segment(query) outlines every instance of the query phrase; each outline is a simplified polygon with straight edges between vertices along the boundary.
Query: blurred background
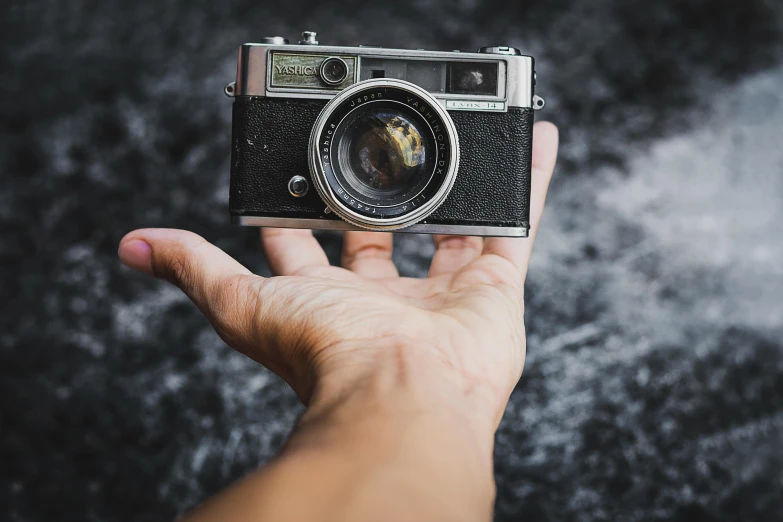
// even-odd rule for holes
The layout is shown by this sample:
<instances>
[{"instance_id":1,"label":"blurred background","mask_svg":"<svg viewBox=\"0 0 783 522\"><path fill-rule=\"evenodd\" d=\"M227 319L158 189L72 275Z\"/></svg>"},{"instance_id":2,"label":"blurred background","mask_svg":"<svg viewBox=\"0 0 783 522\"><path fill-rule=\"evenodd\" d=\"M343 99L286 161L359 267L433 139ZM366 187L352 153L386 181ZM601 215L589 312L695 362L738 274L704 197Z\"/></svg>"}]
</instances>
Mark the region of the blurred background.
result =
<instances>
[{"instance_id":1,"label":"blurred background","mask_svg":"<svg viewBox=\"0 0 783 522\"><path fill-rule=\"evenodd\" d=\"M391 4L231 1L10 0L0 17L0 267L0 519L14 521L154 521L170 519L274 456L302 409L281 380L224 346L195 307L175 289L121 267L115 255L119 239L132 228L152 226L181 227L200 233L260 274L268 274L255 230L230 226L227 213L231 104L221 89L234 78L237 45L279 34L295 41L302 30L318 30L321 43L471 51L483 45L511 45L537 57L538 91L548 103L539 115L561 126L562 150L527 285L528 361L497 436L495 463L498 486L496 520L710 520L783 520L783 180L783 4L770 0L612 0L531 2L399 1ZM404 275L424 276L434 247L426 236L398 235L395 257ZM340 250L340 235L319 234L334 262Z\"/></svg>"}]
</instances>

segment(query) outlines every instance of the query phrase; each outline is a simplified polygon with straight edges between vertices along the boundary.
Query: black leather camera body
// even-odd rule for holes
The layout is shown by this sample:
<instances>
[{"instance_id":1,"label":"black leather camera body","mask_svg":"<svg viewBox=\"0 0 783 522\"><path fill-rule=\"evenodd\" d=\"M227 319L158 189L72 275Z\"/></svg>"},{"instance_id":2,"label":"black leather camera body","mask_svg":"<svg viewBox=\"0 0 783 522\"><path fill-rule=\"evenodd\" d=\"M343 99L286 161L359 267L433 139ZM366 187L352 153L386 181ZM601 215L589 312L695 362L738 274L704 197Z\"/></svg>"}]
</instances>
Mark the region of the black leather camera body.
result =
<instances>
[{"instance_id":1,"label":"black leather camera body","mask_svg":"<svg viewBox=\"0 0 783 522\"><path fill-rule=\"evenodd\" d=\"M306 32L297 46L280 37L264 38L263 43L240 46L237 80L226 86L226 94L234 98L229 211L233 222L245 225L316 229L365 230L490 236L526 237L529 229L530 176L534 111L543 107L543 100L534 94L534 59L508 47L481 48L478 53L397 50L372 47L329 47L318 45L314 33Z\"/></svg>"}]
</instances>

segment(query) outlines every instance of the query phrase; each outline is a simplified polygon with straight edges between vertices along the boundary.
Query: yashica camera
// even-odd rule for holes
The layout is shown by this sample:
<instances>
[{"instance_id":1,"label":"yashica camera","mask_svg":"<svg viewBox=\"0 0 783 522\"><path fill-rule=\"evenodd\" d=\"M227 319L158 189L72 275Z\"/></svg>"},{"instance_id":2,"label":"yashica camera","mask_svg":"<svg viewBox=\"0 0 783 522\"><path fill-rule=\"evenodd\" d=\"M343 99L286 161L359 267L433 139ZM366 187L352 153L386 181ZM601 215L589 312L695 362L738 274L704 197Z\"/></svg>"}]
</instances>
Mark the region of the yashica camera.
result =
<instances>
[{"instance_id":1,"label":"yashica camera","mask_svg":"<svg viewBox=\"0 0 783 522\"><path fill-rule=\"evenodd\" d=\"M240 46L236 81L227 85L224 92L233 98L233 126L229 207L233 222L244 225L298 228L387 231L467 235L524 237L528 235L532 140L534 111L543 107L544 101L534 93L535 82L534 59L510 47L483 47L475 53L388 49L373 46L335 47L318 45L315 32L306 32L296 46L279 36Z\"/></svg>"}]
</instances>

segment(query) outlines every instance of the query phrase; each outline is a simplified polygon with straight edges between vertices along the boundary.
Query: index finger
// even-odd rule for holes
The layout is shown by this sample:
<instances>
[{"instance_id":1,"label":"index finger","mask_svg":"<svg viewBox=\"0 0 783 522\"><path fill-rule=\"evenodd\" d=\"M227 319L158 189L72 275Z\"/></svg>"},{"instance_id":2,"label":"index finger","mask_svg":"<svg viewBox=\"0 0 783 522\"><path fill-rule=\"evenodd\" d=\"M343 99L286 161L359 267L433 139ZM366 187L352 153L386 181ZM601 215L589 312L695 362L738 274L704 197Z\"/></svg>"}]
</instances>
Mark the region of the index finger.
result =
<instances>
[{"instance_id":1,"label":"index finger","mask_svg":"<svg viewBox=\"0 0 783 522\"><path fill-rule=\"evenodd\" d=\"M523 275L526 273L534 242L539 226L549 185L556 162L559 139L558 129L554 124L547 122L539 122L534 125L532 152L530 216L530 228L528 238L487 238L484 243L483 254L494 254L509 260L522 271Z\"/></svg>"}]
</instances>

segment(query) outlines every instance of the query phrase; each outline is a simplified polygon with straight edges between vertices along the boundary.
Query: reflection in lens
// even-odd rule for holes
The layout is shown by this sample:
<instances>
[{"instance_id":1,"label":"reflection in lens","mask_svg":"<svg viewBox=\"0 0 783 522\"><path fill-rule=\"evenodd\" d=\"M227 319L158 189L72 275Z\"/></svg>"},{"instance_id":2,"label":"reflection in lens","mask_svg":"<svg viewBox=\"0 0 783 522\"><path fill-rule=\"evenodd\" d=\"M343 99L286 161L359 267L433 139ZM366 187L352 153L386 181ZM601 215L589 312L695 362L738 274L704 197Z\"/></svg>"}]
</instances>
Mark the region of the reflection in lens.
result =
<instances>
[{"instance_id":1,"label":"reflection in lens","mask_svg":"<svg viewBox=\"0 0 783 522\"><path fill-rule=\"evenodd\" d=\"M458 78L457 86L460 90L474 92L479 86L483 84L483 74L479 71L466 71L468 72L463 74Z\"/></svg>"},{"instance_id":2,"label":"reflection in lens","mask_svg":"<svg viewBox=\"0 0 783 522\"><path fill-rule=\"evenodd\" d=\"M347 130L340 144L340 163L346 179L353 188L363 194L374 197L393 197L406 192L421 183L425 183L430 173L426 167L427 155L418 124L399 112L380 111L378 112L366 112L358 116Z\"/></svg>"}]
</instances>

